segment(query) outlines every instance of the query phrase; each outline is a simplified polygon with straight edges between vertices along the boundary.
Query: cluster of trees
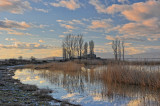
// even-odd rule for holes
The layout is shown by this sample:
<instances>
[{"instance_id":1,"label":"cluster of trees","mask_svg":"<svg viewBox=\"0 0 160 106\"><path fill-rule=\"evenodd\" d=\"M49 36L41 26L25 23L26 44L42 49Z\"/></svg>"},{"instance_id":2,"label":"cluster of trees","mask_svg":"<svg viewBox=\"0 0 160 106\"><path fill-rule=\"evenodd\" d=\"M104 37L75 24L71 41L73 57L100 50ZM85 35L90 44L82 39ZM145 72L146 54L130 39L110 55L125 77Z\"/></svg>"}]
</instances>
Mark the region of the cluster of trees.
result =
<instances>
[{"instance_id":1,"label":"cluster of trees","mask_svg":"<svg viewBox=\"0 0 160 106\"><path fill-rule=\"evenodd\" d=\"M70 34L68 35L67 35L64 39L62 43L63 55L63 59L71 59L76 57L80 58L85 57L87 57L88 53L88 43L86 42L84 43L83 35L74 35ZM89 43L89 46L90 50L89 48L90 52L90 55L93 55L94 53L94 43L92 39Z\"/></svg>"},{"instance_id":2,"label":"cluster of trees","mask_svg":"<svg viewBox=\"0 0 160 106\"><path fill-rule=\"evenodd\" d=\"M112 41L112 47L115 58L115 60L121 60L122 56L123 58L124 61L124 50L125 52L124 48L125 50L124 41L118 40L120 39L116 39Z\"/></svg>"},{"instance_id":3,"label":"cluster of trees","mask_svg":"<svg viewBox=\"0 0 160 106\"><path fill-rule=\"evenodd\" d=\"M32 56L30 58L31 61L36 61L36 58ZM24 59L22 58L24 57L20 56L17 58L21 61Z\"/></svg>"}]
</instances>

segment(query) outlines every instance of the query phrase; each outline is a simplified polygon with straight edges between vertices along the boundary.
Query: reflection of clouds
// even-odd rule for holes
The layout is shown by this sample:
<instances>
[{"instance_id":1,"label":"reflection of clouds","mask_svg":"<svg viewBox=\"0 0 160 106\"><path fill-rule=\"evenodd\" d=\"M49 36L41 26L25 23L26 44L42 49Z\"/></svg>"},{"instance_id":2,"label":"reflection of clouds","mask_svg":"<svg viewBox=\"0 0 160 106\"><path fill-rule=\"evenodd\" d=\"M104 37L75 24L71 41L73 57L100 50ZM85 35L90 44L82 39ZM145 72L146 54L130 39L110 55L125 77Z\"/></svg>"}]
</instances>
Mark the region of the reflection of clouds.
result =
<instances>
[{"instance_id":1,"label":"reflection of clouds","mask_svg":"<svg viewBox=\"0 0 160 106\"><path fill-rule=\"evenodd\" d=\"M14 76L13 77L14 79L18 79L20 77Z\"/></svg>"},{"instance_id":2,"label":"reflection of clouds","mask_svg":"<svg viewBox=\"0 0 160 106\"><path fill-rule=\"evenodd\" d=\"M32 71L27 71L30 69L23 69L23 71L19 69L19 71L18 69L15 73L15 76L12 77L15 79L19 79L23 82L33 84L41 84L45 82L46 81L42 79L37 75L40 73L36 72L33 74Z\"/></svg>"},{"instance_id":3,"label":"reflection of clouds","mask_svg":"<svg viewBox=\"0 0 160 106\"><path fill-rule=\"evenodd\" d=\"M41 83L41 84L45 82L44 80L39 82Z\"/></svg>"},{"instance_id":4,"label":"reflection of clouds","mask_svg":"<svg viewBox=\"0 0 160 106\"><path fill-rule=\"evenodd\" d=\"M157 102L158 103L157 101L156 103L156 99L150 94L148 95L146 95L146 96L142 98L142 97L134 100L128 101L130 102L126 105L129 106L144 106L146 103L146 106L149 102L151 106L152 105L158 106Z\"/></svg>"},{"instance_id":5,"label":"reflection of clouds","mask_svg":"<svg viewBox=\"0 0 160 106\"><path fill-rule=\"evenodd\" d=\"M94 101L99 101L103 100L101 96L96 96L94 97L93 98Z\"/></svg>"},{"instance_id":6,"label":"reflection of clouds","mask_svg":"<svg viewBox=\"0 0 160 106\"><path fill-rule=\"evenodd\" d=\"M83 100L88 97L80 96L80 94L78 93L70 93L61 97L63 98L61 99L69 99L71 101L78 103L82 102L82 100Z\"/></svg>"},{"instance_id":7,"label":"reflection of clouds","mask_svg":"<svg viewBox=\"0 0 160 106\"><path fill-rule=\"evenodd\" d=\"M122 104L126 105L131 106L143 105L141 104L150 102L155 103L156 101L154 96L157 96L152 94L151 95L149 91L148 90L144 91L138 87L138 88L134 86L124 86L105 85L107 84L100 81L102 80L98 77L102 71L100 71L104 69L107 67L97 67L88 71L88 69L84 67L82 67L83 71L78 73L77 71L76 73L70 72L66 72L58 70L51 71L47 70L30 70L32 69L17 70L15 75L14 78L19 79L24 83L27 84L37 85L39 88L43 88L48 87L48 88L53 90L57 90L57 92L53 94L53 96L62 99L69 100L70 102L77 103L84 105L118 105ZM108 92L112 92L109 95ZM127 97L122 97L123 95ZM143 97L145 97L145 102L144 99Z\"/></svg>"},{"instance_id":8,"label":"reflection of clouds","mask_svg":"<svg viewBox=\"0 0 160 106\"><path fill-rule=\"evenodd\" d=\"M36 77L33 79L38 80L41 78L39 76L34 76Z\"/></svg>"},{"instance_id":9,"label":"reflection of clouds","mask_svg":"<svg viewBox=\"0 0 160 106\"><path fill-rule=\"evenodd\" d=\"M62 96L63 99L72 97L78 95L78 93L70 93L72 94L68 94L64 96Z\"/></svg>"},{"instance_id":10,"label":"reflection of clouds","mask_svg":"<svg viewBox=\"0 0 160 106\"><path fill-rule=\"evenodd\" d=\"M29 76L28 76L25 81L31 81L31 77Z\"/></svg>"},{"instance_id":11,"label":"reflection of clouds","mask_svg":"<svg viewBox=\"0 0 160 106\"><path fill-rule=\"evenodd\" d=\"M95 101L109 101L107 97L103 98L102 94L100 93L95 93L93 92L89 94L93 97L94 102Z\"/></svg>"},{"instance_id":12,"label":"reflection of clouds","mask_svg":"<svg viewBox=\"0 0 160 106\"><path fill-rule=\"evenodd\" d=\"M142 104L141 103L141 99L137 99L139 100L133 100L128 103L127 106L141 106Z\"/></svg>"}]
</instances>

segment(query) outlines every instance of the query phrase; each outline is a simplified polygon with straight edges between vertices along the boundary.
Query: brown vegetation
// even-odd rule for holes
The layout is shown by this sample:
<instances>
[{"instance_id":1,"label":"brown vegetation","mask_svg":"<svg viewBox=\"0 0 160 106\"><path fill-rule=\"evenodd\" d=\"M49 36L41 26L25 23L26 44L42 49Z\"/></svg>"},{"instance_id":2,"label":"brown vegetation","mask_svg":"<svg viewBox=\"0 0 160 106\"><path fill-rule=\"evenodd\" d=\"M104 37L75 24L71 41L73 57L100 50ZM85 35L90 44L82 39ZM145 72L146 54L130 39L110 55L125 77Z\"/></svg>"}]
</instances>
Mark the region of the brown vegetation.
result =
<instances>
[{"instance_id":1,"label":"brown vegetation","mask_svg":"<svg viewBox=\"0 0 160 106\"><path fill-rule=\"evenodd\" d=\"M44 64L36 65L29 65L25 66L25 68L40 69L45 69L53 71L55 70L59 70L67 72L71 72L67 74L73 75L71 74L75 75L73 72L83 71L81 69L85 64L87 65L91 64L92 66L93 64L100 65L106 64L107 66L107 68L103 68L102 70L102 74L95 77L99 78L97 79L102 79L105 83L110 84L116 83L119 84L138 85L143 86L147 86L151 88L157 89L160 88L160 70L155 70L154 68L150 68L150 70L147 70L143 67L147 66L144 62L138 65L134 63L126 62L112 62L114 61L107 63L106 61L102 61L94 60L93 61L89 60L73 60L75 61L65 62L56 62ZM154 67L153 63L150 67ZM83 74L85 74L84 72Z\"/></svg>"},{"instance_id":2,"label":"brown vegetation","mask_svg":"<svg viewBox=\"0 0 160 106\"><path fill-rule=\"evenodd\" d=\"M52 71L53 70L57 70L72 71L80 71L82 66L84 66L82 64L78 64L73 62L51 62L53 63L42 64L36 65L30 64L32 65L26 65L25 68L40 69L47 69Z\"/></svg>"},{"instance_id":3,"label":"brown vegetation","mask_svg":"<svg viewBox=\"0 0 160 106\"><path fill-rule=\"evenodd\" d=\"M103 80L107 82L106 83L110 84L114 83L121 84L129 84L133 85L150 86L148 87L156 89L160 88L160 70L153 70L155 69L146 70L144 67L144 65L134 65L136 66L131 65L127 65L124 63L111 63L107 65L107 69L103 72L102 77Z\"/></svg>"}]
</instances>

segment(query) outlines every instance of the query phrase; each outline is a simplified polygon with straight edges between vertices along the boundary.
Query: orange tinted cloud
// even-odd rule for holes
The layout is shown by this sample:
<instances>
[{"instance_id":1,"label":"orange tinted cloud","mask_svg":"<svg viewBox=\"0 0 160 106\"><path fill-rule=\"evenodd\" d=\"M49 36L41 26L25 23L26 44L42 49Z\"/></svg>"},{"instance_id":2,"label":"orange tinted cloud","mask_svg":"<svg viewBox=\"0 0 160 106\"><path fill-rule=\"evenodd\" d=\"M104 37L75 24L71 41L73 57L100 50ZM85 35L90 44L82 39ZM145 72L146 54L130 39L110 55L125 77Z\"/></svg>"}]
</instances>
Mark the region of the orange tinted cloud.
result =
<instances>
[{"instance_id":1,"label":"orange tinted cloud","mask_svg":"<svg viewBox=\"0 0 160 106\"><path fill-rule=\"evenodd\" d=\"M62 0L57 3L50 3L52 6L57 7L65 7L71 10L76 10L74 9L80 8L80 4L78 0L68 0L70 1L66 0Z\"/></svg>"},{"instance_id":2,"label":"orange tinted cloud","mask_svg":"<svg viewBox=\"0 0 160 106\"><path fill-rule=\"evenodd\" d=\"M4 20L0 20L0 28L14 28L21 29L25 29L30 27L30 25L23 21L21 22L14 21L6 19Z\"/></svg>"},{"instance_id":3,"label":"orange tinted cloud","mask_svg":"<svg viewBox=\"0 0 160 106\"><path fill-rule=\"evenodd\" d=\"M21 14L25 11L27 10L31 10L33 8L29 5L31 4L27 1L17 0L0 0L0 12L5 11L15 14Z\"/></svg>"},{"instance_id":4,"label":"orange tinted cloud","mask_svg":"<svg viewBox=\"0 0 160 106\"><path fill-rule=\"evenodd\" d=\"M76 28L70 25L64 24L60 24L61 26L66 28L67 29L74 29Z\"/></svg>"},{"instance_id":5,"label":"orange tinted cloud","mask_svg":"<svg viewBox=\"0 0 160 106\"><path fill-rule=\"evenodd\" d=\"M90 26L88 27L92 29L101 28L106 28L111 26L110 22L113 20L109 19L104 19L102 20L92 20L92 22Z\"/></svg>"},{"instance_id":6,"label":"orange tinted cloud","mask_svg":"<svg viewBox=\"0 0 160 106\"><path fill-rule=\"evenodd\" d=\"M62 56L61 51L62 53L61 49L41 49L37 50L39 49L35 50L29 50L31 51L24 49L19 49L15 48L13 49L9 49L1 48L0 51L1 53L0 58L3 59L14 58L18 58L19 56L23 56L23 58L30 58L32 56L39 58L51 57L55 56L56 57L60 57Z\"/></svg>"},{"instance_id":7,"label":"orange tinted cloud","mask_svg":"<svg viewBox=\"0 0 160 106\"><path fill-rule=\"evenodd\" d=\"M159 17L160 15L159 6L160 8L160 1L158 1L152 0L154 1L150 1L135 3L131 5L125 5L127 4L122 5L114 4L110 6L107 8L107 12L105 13L113 14L119 12L123 15L129 20L134 21L143 21L143 20L155 17Z\"/></svg>"}]
</instances>

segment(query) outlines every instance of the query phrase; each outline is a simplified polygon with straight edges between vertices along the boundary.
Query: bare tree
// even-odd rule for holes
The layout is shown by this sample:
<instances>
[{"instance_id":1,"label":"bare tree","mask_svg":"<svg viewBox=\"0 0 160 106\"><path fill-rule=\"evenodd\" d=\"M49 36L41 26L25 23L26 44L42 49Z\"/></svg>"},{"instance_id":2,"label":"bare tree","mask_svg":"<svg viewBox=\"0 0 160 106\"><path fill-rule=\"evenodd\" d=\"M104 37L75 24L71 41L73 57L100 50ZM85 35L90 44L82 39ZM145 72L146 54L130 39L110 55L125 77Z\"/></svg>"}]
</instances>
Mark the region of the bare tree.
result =
<instances>
[{"instance_id":1,"label":"bare tree","mask_svg":"<svg viewBox=\"0 0 160 106\"><path fill-rule=\"evenodd\" d=\"M121 44L122 48L122 52L123 60L124 61L125 49L124 42L123 40Z\"/></svg>"},{"instance_id":2,"label":"bare tree","mask_svg":"<svg viewBox=\"0 0 160 106\"><path fill-rule=\"evenodd\" d=\"M118 52L118 39L116 39L112 41L112 47L115 58L115 60L117 60Z\"/></svg>"},{"instance_id":3,"label":"bare tree","mask_svg":"<svg viewBox=\"0 0 160 106\"><path fill-rule=\"evenodd\" d=\"M79 52L79 56L81 59L83 48L84 39L83 41L83 35L78 35L78 44Z\"/></svg>"},{"instance_id":4,"label":"bare tree","mask_svg":"<svg viewBox=\"0 0 160 106\"><path fill-rule=\"evenodd\" d=\"M63 54L63 58L65 61L67 57L67 53L66 48L64 43L63 41L62 48Z\"/></svg>"},{"instance_id":5,"label":"bare tree","mask_svg":"<svg viewBox=\"0 0 160 106\"><path fill-rule=\"evenodd\" d=\"M90 53L90 55L93 55L94 53L94 43L92 39L89 43Z\"/></svg>"},{"instance_id":6,"label":"bare tree","mask_svg":"<svg viewBox=\"0 0 160 106\"><path fill-rule=\"evenodd\" d=\"M118 40L118 59L121 60L121 42L122 41Z\"/></svg>"},{"instance_id":7,"label":"bare tree","mask_svg":"<svg viewBox=\"0 0 160 106\"><path fill-rule=\"evenodd\" d=\"M84 57L86 57L88 53L88 44L89 43L85 42L84 47Z\"/></svg>"},{"instance_id":8,"label":"bare tree","mask_svg":"<svg viewBox=\"0 0 160 106\"><path fill-rule=\"evenodd\" d=\"M112 47L115 58L115 60L121 60L121 58L122 56L124 61L124 41L120 41L120 40L116 38L116 39L112 41Z\"/></svg>"},{"instance_id":9,"label":"bare tree","mask_svg":"<svg viewBox=\"0 0 160 106\"><path fill-rule=\"evenodd\" d=\"M69 34L69 35L66 36L62 43L63 54L63 58L68 59L66 58L70 59L75 57L78 56L81 58L83 49L83 41L84 43L83 36L81 35L76 35L78 36L74 35Z\"/></svg>"}]
</instances>

